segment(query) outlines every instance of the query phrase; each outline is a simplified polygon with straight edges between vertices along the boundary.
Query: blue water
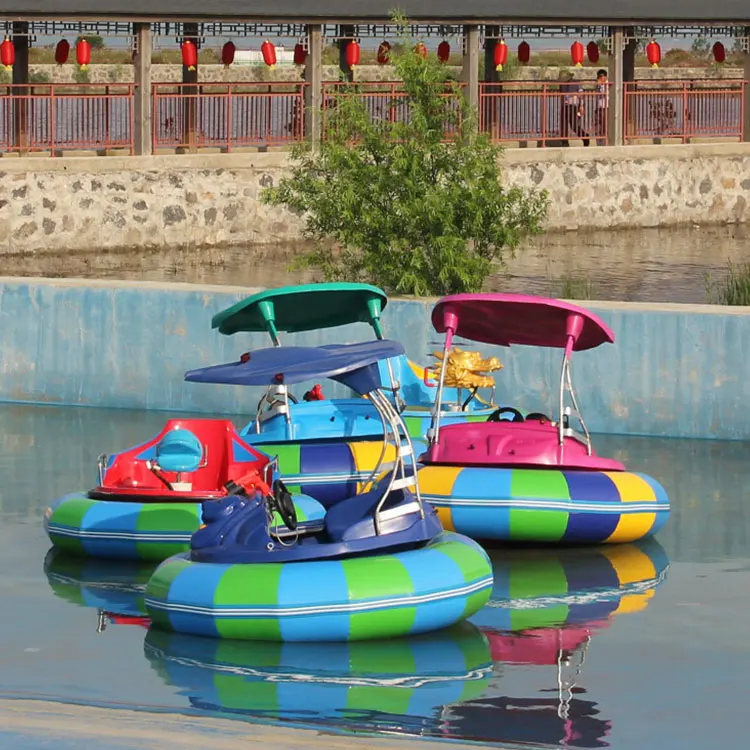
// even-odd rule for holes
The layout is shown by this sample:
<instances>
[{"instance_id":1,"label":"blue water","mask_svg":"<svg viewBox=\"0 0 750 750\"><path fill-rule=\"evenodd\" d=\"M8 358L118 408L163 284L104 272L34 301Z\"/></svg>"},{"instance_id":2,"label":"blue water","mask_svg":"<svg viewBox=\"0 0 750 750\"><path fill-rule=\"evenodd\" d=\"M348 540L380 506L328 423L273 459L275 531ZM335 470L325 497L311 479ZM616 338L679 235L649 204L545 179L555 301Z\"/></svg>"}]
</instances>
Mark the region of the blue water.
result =
<instances>
[{"instance_id":1,"label":"blue water","mask_svg":"<svg viewBox=\"0 0 750 750\"><path fill-rule=\"evenodd\" d=\"M137 571L65 564L52 556L40 521L49 501L68 491L93 485L97 454L129 447L159 430L167 415L156 413L3 405L0 409L0 588L4 604L0 621L0 698L28 698L273 722L281 719L333 730L353 728L494 743L504 746L651 748L698 748L743 746L750 724L747 715L747 676L750 672L750 530L747 485L750 481L747 444L598 436L596 450L661 479L673 501L673 516L653 544L620 549L610 565L600 549L562 552L493 551L497 579L517 582L480 614L464 629L386 647L239 645L148 632L137 624L108 624L99 634L97 602L121 614L137 613ZM549 582L567 576L571 596L541 607ZM48 747L26 739L0 727L0 748ZM539 614L533 628L511 634L502 628L527 626ZM97 578L116 582L115 588L97 586ZM509 603L523 589L526 599Z\"/></svg>"}]
</instances>

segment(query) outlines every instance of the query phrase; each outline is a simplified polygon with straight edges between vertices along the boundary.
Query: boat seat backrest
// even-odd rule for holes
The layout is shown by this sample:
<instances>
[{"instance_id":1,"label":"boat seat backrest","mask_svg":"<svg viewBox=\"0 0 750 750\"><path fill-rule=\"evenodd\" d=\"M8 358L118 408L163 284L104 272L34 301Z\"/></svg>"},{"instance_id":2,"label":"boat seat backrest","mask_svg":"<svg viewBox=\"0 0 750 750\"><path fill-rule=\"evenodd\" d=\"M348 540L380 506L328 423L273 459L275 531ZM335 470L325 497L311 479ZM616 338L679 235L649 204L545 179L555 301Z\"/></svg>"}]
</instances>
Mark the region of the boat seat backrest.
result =
<instances>
[{"instance_id":1,"label":"boat seat backrest","mask_svg":"<svg viewBox=\"0 0 750 750\"><path fill-rule=\"evenodd\" d=\"M166 433L156 445L155 455L158 466L164 471L178 473L188 473L197 471L201 467L204 457L204 448L202 443L189 429L177 428Z\"/></svg>"},{"instance_id":2,"label":"boat seat backrest","mask_svg":"<svg viewBox=\"0 0 750 750\"><path fill-rule=\"evenodd\" d=\"M382 497L385 488L376 487L372 491L341 501L330 508L327 512L325 518L325 529L332 542L342 540L347 530L355 524L374 514L375 509ZM384 509L397 504L403 500L403 490L393 490L383 507Z\"/></svg>"}]
</instances>

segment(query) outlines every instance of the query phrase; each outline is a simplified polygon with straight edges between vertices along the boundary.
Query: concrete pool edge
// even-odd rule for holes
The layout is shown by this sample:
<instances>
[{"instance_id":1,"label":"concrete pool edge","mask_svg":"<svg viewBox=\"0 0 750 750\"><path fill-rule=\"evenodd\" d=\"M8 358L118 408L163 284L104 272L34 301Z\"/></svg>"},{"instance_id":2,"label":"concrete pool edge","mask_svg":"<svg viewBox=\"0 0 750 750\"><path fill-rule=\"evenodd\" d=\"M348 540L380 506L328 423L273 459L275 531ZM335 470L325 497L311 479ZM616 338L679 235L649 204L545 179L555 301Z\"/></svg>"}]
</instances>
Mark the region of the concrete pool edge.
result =
<instances>
[{"instance_id":1,"label":"concrete pool edge","mask_svg":"<svg viewBox=\"0 0 750 750\"><path fill-rule=\"evenodd\" d=\"M420 744L430 741L431 747L475 748L481 743L441 742L439 738L421 737L391 737L375 734L322 732L318 730L209 717L172 713L139 711L131 708L106 708L45 700L0 698L0 738L11 733L24 742L32 738L45 741L63 737L83 741L96 741L98 747L122 750L126 748L158 747L162 750L198 750L210 746L212 750L235 750L250 746L276 747L280 750L315 747L342 750L353 747L359 750L412 750Z\"/></svg>"},{"instance_id":2,"label":"concrete pool edge","mask_svg":"<svg viewBox=\"0 0 750 750\"><path fill-rule=\"evenodd\" d=\"M202 413L209 414L247 414L260 394L257 389L197 386L183 382L185 370L235 359L242 351L268 345L267 337L256 335L220 336L209 327L212 315L258 289L245 287L158 282L0 277L0 401ZM616 343L574 357L575 380L589 429L594 433L739 440L750 440L750 380L744 376L743 352L750 349L750 307L587 301L578 302L593 311L615 330ZM552 401L559 372L558 352L520 347L500 352L505 367L498 375L498 400L534 411ZM404 343L408 356L422 362L437 347L428 314L436 298L392 298L382 315L387 335ZM359 341L372 335L363 324L284 338L286 342L313 345ZM327 385L329 395L344 395Z\"/></svg>"}]
</instances>

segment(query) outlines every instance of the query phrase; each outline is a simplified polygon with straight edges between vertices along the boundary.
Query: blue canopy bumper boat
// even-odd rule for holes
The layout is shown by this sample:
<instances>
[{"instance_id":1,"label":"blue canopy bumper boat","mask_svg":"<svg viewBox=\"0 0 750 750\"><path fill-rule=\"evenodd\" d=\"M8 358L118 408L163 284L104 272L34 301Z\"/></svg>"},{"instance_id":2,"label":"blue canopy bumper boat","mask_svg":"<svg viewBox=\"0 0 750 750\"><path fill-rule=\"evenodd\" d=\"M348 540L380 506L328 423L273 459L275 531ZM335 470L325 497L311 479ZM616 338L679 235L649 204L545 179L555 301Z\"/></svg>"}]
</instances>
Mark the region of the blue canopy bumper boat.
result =
<instances>
[{"instance_id":1,"label":"blue canopy bumper boat","mask_svg":"<svg viewBox=\"0 0 750 750\"><path fill-rule=\"evenodd\" d=\"M155 626L184 633L237 639L293 641L341 641L386 638L441 629L472 616L487 603L493 580L489 557L479 545L464 536L444 531L433 508L423 503L416 483L414 447L402 420L382 391L378 361L404 353L401 345L390 341L318 347L280 347L255 351L236 362L188 372L188 381L251 385L290 385L318 377L328 377L369 398L381 422L381 457L360 493L330 505L322 522L300 526L288 496L249 491L203 504L204 526L193 535L190 552L170 557L156 569L146 588L146 608ZM285 521L286 534L270 524L276 513ZM384 469L389 446L396 458Z\"/></svg>"},{"instance_id":2,"label":"blue canopy bumper boat","mask_svg":"<svg viewBox=\"0 0 750 750\"><path fill-rule=\"evenodd\" d=\"M380 419L374 406L368 398L325 398L320 384L314 384L304 393L293 394L288 384L271 383L258 403L255 416L240 432L243 439L265 452L279 456L280 472L292 492L308 495L326 505L359 491L378 458L382 434ZM368 324L378 341L384 339L380 315L387 304L387 295L377 287L354 283L323 283L288 287L265 291L248 297L214 316L211 326L223 334L252 333L269 334L273 346L279 346L279 333L305 333L360 323ZM437 373L434 369L419 367L402 353L378 362L383 391L399 412L410 435L421 450L426 448L425 438L435 400ZM445 388L441 408L444 422L485 421L493 411L494 381L485 376L478 380L489 393L489 400L483 400L479 387ZM468 352L451 352L450 368L455 369L455 357L460 357L464 373L467 357L478 357ZM490 366L499 369L499 361Z\"/></svg>"}]
</instances>

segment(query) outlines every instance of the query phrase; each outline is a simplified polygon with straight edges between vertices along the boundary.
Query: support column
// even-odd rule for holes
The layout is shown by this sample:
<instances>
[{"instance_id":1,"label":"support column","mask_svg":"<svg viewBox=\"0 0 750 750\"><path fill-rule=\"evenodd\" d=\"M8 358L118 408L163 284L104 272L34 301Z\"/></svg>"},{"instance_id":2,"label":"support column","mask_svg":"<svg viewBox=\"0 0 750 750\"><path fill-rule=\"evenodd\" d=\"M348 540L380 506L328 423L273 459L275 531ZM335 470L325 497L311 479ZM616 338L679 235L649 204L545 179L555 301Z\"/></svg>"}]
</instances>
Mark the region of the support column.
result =
<instances>
[{"instance_id":1,"label":"support column","mask_svg":"<svg viewBox=\"0 0 750 750\"><path fill-rule=\"evenodd\" d=\"M742 100L743 104L742 119L742 142L750 142L750 86L747 81L750 81L750 47L746 46L750 44L750 27L744 28L745 44L745 52L743 60L743 95Z\"/></svg>"},{"instance_id":2,"label":"support column","mask_svg":"<svg viewBox=\"0 0 750 750\"><path fill-rule=\"evenodd\" d=\"M494 54L495 48L499 41L500 26L485 26L484 75L484 84L483 91L487 94L496 94L502 92L502 85L498 83L499 77L494 65ZM500 138L499 123L500 99L493 97L487 97L482 105L481 130L489 134L492 139Z\"/></svg>"},{"instance_id":3,"label":"support column","mask_svg":"<svg viewBox=\"0 0 750 750\"><path fill-rule=\"evenodd\" d=\"M631 37L624 46L623 55L623 84L627 91L635 91L636 87L635 85L626 86L626 84L635 84L636 79L635 72L635 61L638 43L637 39L633 37L634 29L630 28L625 28L626 35ZM625 108L625 115L623 127L625 141L627 144L627 137L635 134L636 111L635 106L629 106Z\"/></svg>"},{"instance_id":4,"label":"support column","mask_svg":"<svg viewBox=\"0 0 750 750\"><path fill-rule=\"evenodd\" d=\"M15 61L12 73L13 93L15 97L13 109L13 143L21 155L27 154L29 150L29 118L30 106L29 93L29 22L14 22L12 30L15 53Z\"/></svg>"},{"instance_id":5,"label":"support column","mask_svg":"<svg viewBox=\"0 0 750 750\"><path fill-rule=\"evenodd\" d=\"M463 49L461 81L465 86L464 92L468 104L478 115L479 107L479 26L464 25L463 32Z\"/></svg>"},{"instance_id":6,"label":"support column","mask_svg":"<svg viewBox=\"0 0 750 750\"><path fill-rule=\"evenodd\" d=\"M355 33L355 27L352 25L339 25L339 37L338 41L339 51L339 66L345 80L352 83L354 79L354 71L346 64L346 47L349 42L352 41Z\"/></svg>"},{"instance_id":7,"label":"support column","mask_svg":"<svg viewBox=\"0 0 750 750\"><path fill-rule=\"evenodd\" d=\"M323 72L322 58L323 46L322 24L312 24L307 26L308 53L305 64L304 79L307 85L305 89L305 105L304 132L305 136L311 143L314 150L320 143L322 138Z\"/></svg>"},{"instance_id":8,"label":"support column","mask_svg":"<svg viewBox=\"0 0 750 750\"><path fill-rule=\"evenodd\" d=\"M624 109L624 83L623 74L624 32L622 28L611 27L609 32L610 46L610 51L608 67L609 92L608 121L608 138L607 145L612 146L621 146L625 142L623 137Z\"/></svg>"},{"instance_id":9,"label":"support column","mask_svg":"<svg viewBox=\"0 0 750 750\"><path fill-rule=\"evenodd\" d=\"M197 152L197 122L198 76L198 65L196 60L195 70L191 71L183 63L182 70L182 83L187 85L180 86L180 92L183 99L183 143L191 153ZM183 39L192 41L198 53L199 49L199 25L195 23L183 23Z\"/></svg>"},{"instance_id":10,"label":"support column","mask_svg":"<svg viewBox=\"0 0 750 750\"><path fill-rule=\"evenodd\" d=\"M135 89L133 105L134 109L133 123L134 131L133 136L135 155L151 155L153 142L152 119L151 61L152 55L152 38L151 27L149 23L133 23L133 30L135 45L135 55L133 60Z\"/></svg>"}]
</instances>

